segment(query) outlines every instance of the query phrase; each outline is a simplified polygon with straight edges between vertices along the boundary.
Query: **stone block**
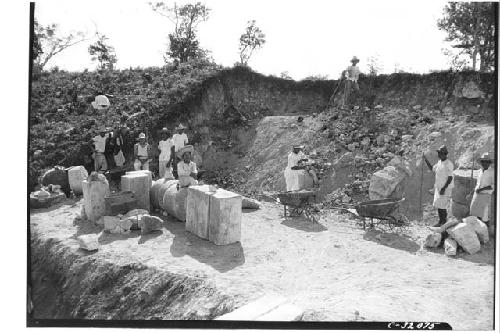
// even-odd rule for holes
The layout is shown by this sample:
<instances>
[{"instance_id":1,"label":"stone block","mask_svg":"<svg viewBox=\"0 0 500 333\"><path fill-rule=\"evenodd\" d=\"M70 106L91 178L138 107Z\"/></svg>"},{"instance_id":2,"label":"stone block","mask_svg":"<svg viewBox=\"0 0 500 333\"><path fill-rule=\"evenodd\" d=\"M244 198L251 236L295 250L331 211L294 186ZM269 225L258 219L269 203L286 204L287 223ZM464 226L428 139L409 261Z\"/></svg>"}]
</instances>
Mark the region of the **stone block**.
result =
<instances>
[{"instance_id":1,"label":"stone block","mask_svg":"<svg viewBox=\"0 0 500 333\"><path fill-rule=\"evenodd\" d=\"M475 186L476 186L479 170L473 170L471 178L471 170L462 170L458 169L453 171L453 184L454 186L452 190L452 200L458 203L463 205L470 206L472 195L468 198L466 197L472 193Z\"/></svg>"},{"instance_id":2,"label":"stone block","mask_svg":"<svg viewBox=\"0 0 500 333\"><path fill-rule=\"evenodd\" d=\"M239 321L252 321L270 312L286 302L286 299L280 296L272 295L266 295L256 300L243 306L231 312L216 318L216 320Z\"/></svg>"},{"instance_id":3,"label":"stone block","mask_svg":"<svg viewBox=\"0 0 500 333\"><path fill-rule=\"evenodd\" d=\"M130 229L134 230L138 230L139 229L138 225L143 215L148 214L150 213L146 210L142 209L134 209L123 216L123 219L129 220L132 225L131 225Z\"/></svg>"},{"instance_id":4,"label":"stone block","mask_svg":"<svg viewBox=\"0 0 500 333\"><path fill-rule=\"evenodd\" d=\"M204 239L208 239L209 210L210 200L210 195L215 192L210 191L210 185L200 185L198 186L192 186L188 188L186 215L186 230Z\"/></svg>"},{"instance_id":5,"label":"stone block","mask_svg":"<svg viewBox=\"0 0 500 333\"><path fill-rule=\"evenodd\" d=\"M113 230L118 226L120 222L120 218L119 218L115 216L104 216L98 221L102 221L104 228L105 231L111 232L111 230Z\"/></svg>"},{"instance_id":6,"label":"stone block","mask_svg":"<svg viewBox=\"0 0 500 333\"><path fill-rule=\"evenodd\" d=\"M466 252L470 254L474 254L480 250L480 243L478 238L476 234L472 228L465 223L460 223L452 228L446 229L451 238L457 241L457 242Z\"/></svg>"},{"instance_id":7,"label":"stone block","mask_svg":"<svg viewBox=\"0 0 500 333\"><path fill-rule=\"evenodd\" d=\"M218 189L214 194L210 196L210 211L208 237L210 241L217 245L224 245L240 241L241 233L241 213L242 197L239 195L232 192L221 189Z\"/></svg>"},{"instance_id":8,"label":"stone block","mask_svg":"<svg viewBox=\"0 0 500 333\"><path fill-rule=\"evenodd\" d=\"M141 234L147 234L153 231L160 230L162 230L163 226L163 221L161 218L154 216L147 215L143 215L140 221L139 222L139 227L141 230Z\"/></svg>"},{"instance_id":9,"label":"stone block","mask_svg":"<svg viewBox=\"0 0 500 333\"><path fill-rule=\"evenodd\" d=\"M133 171L128 171L124 174L127 175L145 174L148 175L149 179L148 185L150 190L153 184L152 177L152 172L148 170L139 170L135 171L135 170Z\"/></svg>"},{"instance_id":10,"label":"stone block","mask_svg":"<svg viewBox=\"0 0 500 333\"><path fill-rule=\"evenodd\" d=\"M457 242L453 239L449 237L445 239L444 244L445 254L449 256L455 256L457 252L457 248L458 246Z\"/></svg>"},{"instance_id":11,"label":"stone block","mask_svg":"<svg viewBox=\"0 0 500 333\"><path fill-rule=\"evenodd\" d=\"M122 229L122 233L126 233L129 232L132 227L133 223L130 218L128 219L120 219L118 226Z\"/></svg>"},{"instance_id":12,"label":"stone block","mask_svg":"<svg viewBox=\"0 0 500 333\"><path fill-rule=\"evenodd\" d=\"M87 217L91 222L95 222L102 216L106 215L105 197L110 195L110 191L108 182L104 178L103 180L89 181L88 180L82 181L83 197L84 201L85 213Z\"/></svg>"},{"instance_id":13,"label":"stone block","mask_svg":"<svg viewBox=\"0 0 500 333\"><path fill-rule=\"evenodd\" d=\"M39 195L38 196L36 192L34 192L30 194L30 208L46 208L61 202L65 200L66 198L65 194L61 192L51 193L50 192L48 196Z\"/></svg>"},{"instance_id":14,"label":"stone block","mask_svg":"<svg viewBox=\"0 0 500 333\"><path fill-rule=\"evenodd\" d=\"M369 190L369 194L370 200L373 200L389 198L399 185L403 182L407 175L394 166L387 166L382 170L375 172L372 176L370 180Z\"/></svg>"},{"instance_id":15,"label":"stone block","mask_svg":"<svg viewBox=\"0 0 500 333\"><path fill-rule=\"evenodd\" d=\"M441 233L435 233L428 235L425 242L425 246L431 248L437 248L441 242L442 238L442 237Z\"/></svg>"},{"instance_id":16,"label":"stone block","mask_svg":"<svg viewBox=\"0 0 500 333\"><path fill-rule=\"evenodd\" d=\"M97 250L99 246L98 239L98 235L96 234L88 234L84 235L81 235L77 237L77 241L79 242L80 249L81 248L88 251L92 251Z\"/></svg>"},{"instance_id":17,"label":"stone block","mask_svg":"<svg viewBox=\"0 0 500 333\"><path fill-rule=\"evenodd\" d=\"M487 243L489 240L489 236L488 229L487 225L476 217L474 216L469 216L465 218L462 221L472 228L478 237L479 241L483 244Z\"/></svg>"},{"instance_id":18,"label":"stone block","mask_svg":"<svg viewBox=\"0 0 500 333\"><path fill-rule=\"evenodd\" d=\"M136 200L138 208L144 209L150 211L150 197L149 197L151 185L151 179L149 174L141 172L127 174L121 177L121 191L132 191Z\"/></svg>"},{"instance_id":19,"label":"stone block","mask_svg":"<svg viewBox=\"0 0 500 333\"><path fill-rule=\"evenodd\" d=\"M300 308L292 304L287 303L279 306L273 310L261 316L256 319L258 321L278 321L282 322L291 321L297 321L301 319L303 315L304 311Z\"/></svg>"},{"instance_id":20,"label":"stone block","mask_svg":"<svg viewBox=\"0 0 500 333\"><path fill-rule=\"evenodd\" d=\"M136 207L133 207L127 210L115 212L112 210L117 210L117 208L121 206L119 205L121 204L129 202L134 202L135 201L134 194L132 191L120 191L122 192L114 193L110 194L109 196L105 197L106 213L108 215L116 215L121 213L125 213Z\"/></svg>"},{"instance_id":21,"label":"stone block","mask_svg":"<svg viewBox=\"0 0 500 333\"><path fill-rule=\"evenodd\" d=\"M70 187L74 194L78 195L82 195L83 193L82 185L82 181L87 179L88 177L88 173L86 169L82 166L73 166L75 167L68 168L68 178Z\"/></svg>"},{"instance_id":22,"label":"stone block","mask_svg":"<svg viewBox=\"0 0 500 333\"><path fill-rule=\"evenodd\" d=\"M470 209L469 205L460 204L460 203L453 201L451 203L451 209L452 215L458 219L462 219L468 216L469 214L469 209Z\"/></svg>"},{"instance_id":23,"label":"stone block","mask_svg":"<svg viewBox=\"0 0 500 333\"><path fill-rule=\"evenodd\" d=\"M179 221L186 221L187 200L188 192L188 188L177 189L178 180L176 180L169 184L167 189L164 194L161 208L167 211L169 215L176 217Z\"/></svg>"}]
</instances>

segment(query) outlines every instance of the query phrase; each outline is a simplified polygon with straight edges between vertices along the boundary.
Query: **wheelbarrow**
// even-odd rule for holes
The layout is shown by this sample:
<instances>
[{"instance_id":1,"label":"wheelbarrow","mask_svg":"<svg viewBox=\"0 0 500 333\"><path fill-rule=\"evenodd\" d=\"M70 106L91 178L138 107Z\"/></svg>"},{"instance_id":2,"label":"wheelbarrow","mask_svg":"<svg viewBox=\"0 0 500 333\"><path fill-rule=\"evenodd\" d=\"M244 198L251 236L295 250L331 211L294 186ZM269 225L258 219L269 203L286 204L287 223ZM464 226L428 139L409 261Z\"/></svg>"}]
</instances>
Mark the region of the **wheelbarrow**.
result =
<instances>
[{"instance_id":1,"label":"wheelbarrow","mask_svg":"<svg viewBox=\"0 0 500 333\"><path fill-rule=\"evenodd\" d=\"M299 216L303 215L307 219L313 222L318 223L319 219L319 209L315 207L316 198L317 190L301 190L299 191L292 191L279 193L278 196L279 203L284 206L284 216L287 217L287 209L288 211L288 216Z\"/></svg>"}]
</instances>

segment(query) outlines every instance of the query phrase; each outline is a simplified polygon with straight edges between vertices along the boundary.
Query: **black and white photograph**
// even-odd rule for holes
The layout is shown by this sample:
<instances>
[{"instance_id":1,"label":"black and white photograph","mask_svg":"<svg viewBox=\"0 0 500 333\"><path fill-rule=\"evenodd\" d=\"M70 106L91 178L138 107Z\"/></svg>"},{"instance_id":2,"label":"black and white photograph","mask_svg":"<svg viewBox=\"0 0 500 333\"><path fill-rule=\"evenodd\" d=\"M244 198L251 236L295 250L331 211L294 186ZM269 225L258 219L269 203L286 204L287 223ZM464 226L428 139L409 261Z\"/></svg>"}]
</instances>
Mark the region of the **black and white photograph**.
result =
<instances>
[{"instance_id":1,"label":"black and white photograph","mask_svg":"<svg viewBox=\"0 0 500 333\"><path fill-rule=\"evenodd\" d=\"M27 140L15 143L27 159L27 174L11 169L3 175L27 179L27 222L17 221L27 238L27 257L19 259L27 273L25 289L13 297L26 299L25 327L93 327L199 329L329 329L383 330L400 329L491 331L498 328L496 300L496 207L498 78L497 73L498 2L398 1L173 0L155 1L42 0L24 3L22 44L25 52L20 66L26 68L26 107L17 110L25 116L18 130L26 129Z\"/></svg>"}]
</instances>

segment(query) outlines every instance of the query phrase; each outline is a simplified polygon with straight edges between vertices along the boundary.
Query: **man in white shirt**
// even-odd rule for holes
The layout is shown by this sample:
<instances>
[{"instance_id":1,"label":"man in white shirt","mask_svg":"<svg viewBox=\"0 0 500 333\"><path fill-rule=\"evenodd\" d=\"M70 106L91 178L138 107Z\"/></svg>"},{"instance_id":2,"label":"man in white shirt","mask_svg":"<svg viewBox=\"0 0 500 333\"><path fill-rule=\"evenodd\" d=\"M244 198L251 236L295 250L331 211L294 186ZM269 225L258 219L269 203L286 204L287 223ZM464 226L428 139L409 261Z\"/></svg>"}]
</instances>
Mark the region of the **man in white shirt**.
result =
<instances>
[{"instance_id":1,"label":"man in white shirt","mask_svg":"<svg viewBox=\"0 0 500 333\"><path fill-rule=\"evenodd\" d=\"M477 184L475 188L473 197L471 202L470 211L470 216L475 216L482 220L483 222L488 223L489 221L489 206L491 202L491 196L493 192L494 186L494 179L495 175L494 168L491 166L493 161L492 156L488 153L486 153L481 156L480 161L482 168L479 173Z\"/></svg>"},{"instance_id":2,"label":"man in white shirt","mask_svg":"<svg viewBox=\"0 0 500 333\"><path fill-rule=\"evenodd\" d=\"M140 133L139 138L138 137L139 142L134 145L134 159L135 157L134 166L134 170L138 171L139 170L149 170L149 165L151 153L150 147L146 140L146 136L144 133Z\"/></svg>"},{"instance_id":3,"label":"man in white shirt","mask_svg":"<svg viewBox=\"0 0 500 333\"><path fill-rule=\"evenodd\" d=\"M430 170L434 172L435 176L434 195L433 206L438 209L439 223L435 226L441 226L445 224L447 220L447 209L449 208L451 200L451 196L453 185L452 181L453 179L453 173L454 167L452 162L447 159L448 152L447 147L443 145L437 151L439 160L433 167L429 162L424 153L423 152L423 157Z\"/></svg>"},{"instance_id":4,"label":"man in white shirt","mask_svg":"<svg viewBox=\"0 0 500 333\"><path fill-rule=\"evenodd\" d=\"M164 128L161 130L162 134L162 140L159 141L158 148L160 152L159 159L159 174L160 178L164 177L168 168L168 174L171 175L171 151L173 146L173 142L171 138L169 138L168 128Z\"/></svg>"},{"instance_id":5,"label":"man in white shirt","mask_svg":"<svg viewBox=\"0 0 500 333\"><path fill-rule=\"evenodd\" d=\"M196 163L191 161L191 156L194 151L193 146L186 146L177 153L179 157L182 157L182 160L178 163L177 168L179 184L179 187L188 187L194 185L198 185L198 181L196 180L198 172L197 170Z\"/></svg>"},{"instance_id":6,"label":"man in white shirt","mask_svg":"<svg viewBox=\"0 0 500 333\"><path fill-rule=\"evenodd\" d=\"M293 151L289 153L287 166L284 172L285 179L287 191L296 191L302 189L299 182L299 177L304 171L306 169L313 179L313 183L317 184L318 180L315 171L309 168L302 166L302 163L309 161L307 157L302 150L305 147L301 145L297 145L293 147Z\"/></svg>"},{"instance_id":7,"label":"man in white shirt","mask_svg":"<svg viewBox=\"0 0 500 333\"><path fill-rule=\"evenodd\" d=\"M359 67L356 66L359 60L355 55L351 60L352 65L347 68L344 72L346 78L346 82L342 107L345 107L346 104L350 105L352 100L354 100L359 92L359 86L358 81L360 73Z\"/></svg>"},{"instance_id":8,"label":"man in white shirt","mask_svg":"<svg viewBox=\"0 0 500 333\"><path fill-rule=\"evenodd\" d=\"M95 172L106 171L108 167L105 155L106 144L107 138L105 129L101 127L99 130L99 135L94 137L92 140L93 142L94 167Z\"/></svg>"},{"instance_id":9,"label":"man in white shirt","mask_svg":"<svg viewBox=\"0 0 500 333\"><path fill-rule=\"evenodd\" d=\"M188 138L185 132L183 131L187 128L180 124L176 127L177 133L173 134L172 141L175 149L174 149L176 153L180 150L186 145L188 144ZM181 159L176 156L174 156L173 167L173 175L177 177L178 177L177 170L177 165L180 160Z\"/></svg>"}]
</instances>

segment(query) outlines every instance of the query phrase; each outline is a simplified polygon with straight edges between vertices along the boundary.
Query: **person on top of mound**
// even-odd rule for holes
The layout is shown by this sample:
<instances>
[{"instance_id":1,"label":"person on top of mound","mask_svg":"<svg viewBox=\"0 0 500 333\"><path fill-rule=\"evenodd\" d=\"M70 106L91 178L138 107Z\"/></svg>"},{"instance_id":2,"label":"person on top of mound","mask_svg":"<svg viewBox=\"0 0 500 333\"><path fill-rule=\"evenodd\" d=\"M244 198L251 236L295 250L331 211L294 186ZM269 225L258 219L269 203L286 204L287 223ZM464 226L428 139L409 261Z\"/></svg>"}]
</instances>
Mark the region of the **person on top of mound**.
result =
<instances>
[{"instance_id":1,"label":"person on top of mound","mask_svg":"<svg viewBox=\"0 0 500 333\"><path fill-rule=\"evenodd\" d=\"M134 164L134 168L136 171L141 170L149 170L149 165L151 153L149 144L146 141L146 135L141 132L138 138L139 142L135 144L134 149L134 156L135 160Z\"/></svg>"},{"instance_id":2,"label":"person on top of mound","mask_svg":"<svg viewBox=\"0 0 500 333\"><path fill-rule=\"evenodd\" d=\"M198 173L197 167L195 162L191 161L191 157L194 151L194 147L190 145L184 147L177 152L177 156L182 159L177 165L178 178L179 182L179 187L188 187L194 185L198 185L198 181L196 180Z\"/></svg>"},{"instance_id":3,"label":"person on top of mound","mask_svg":"<svg viewBox=\"0 0 500 333\"><path fill-rule=\"evenodd\" d=\"M342 107L343 109L347 105L351 105L355 100L360 91L358 81L360 73L359 67L356 66L360 61L355 55L351 60L352 65L347 67L347 69L343 73L344 77L345 75L346 83L344 89L344 93Z\"/></svg>"},{"instance_id":4,"label":"person on top of mound","mask_svg":"<svg viewBox=\"0 0 500 333\"><path fill-rule=\"evenodd\" d=\"M453 185L452 181L453 179L453 173L454 167L453 162L447 159L448 153L447 147L443 145L437 151L439 160L433 167L430 163L425 155L424 151L423 157L429 169L434 172L435 176L434 195L433 206L438 209L439 223L435 226L443 226L447 221L447 209L449 208L451 200L451 196Z\"/></svg>"},{"instance_id":5,"label":"person on top of mound","mask_svg":"<svg viewBox=\"0 0 500 333\"><path fill-rule=\"evenodd\" d=\"M292 152L289 153L288 158L288 163L284 173L287 191L293 191L302 190L299 177L304 172L301 170L306 170L311 177L312 177L315 187L318 183L318 179L315 172L310 165L310 161L308 157L303 153L304 145L294 145Z\"/></svg>"}]
</instances>

